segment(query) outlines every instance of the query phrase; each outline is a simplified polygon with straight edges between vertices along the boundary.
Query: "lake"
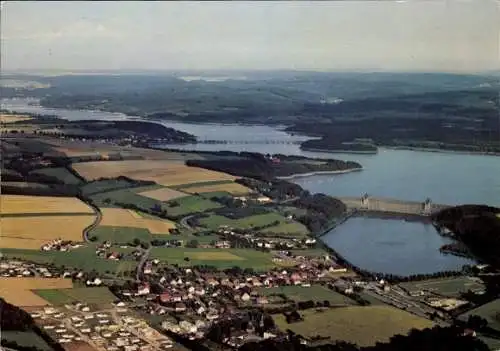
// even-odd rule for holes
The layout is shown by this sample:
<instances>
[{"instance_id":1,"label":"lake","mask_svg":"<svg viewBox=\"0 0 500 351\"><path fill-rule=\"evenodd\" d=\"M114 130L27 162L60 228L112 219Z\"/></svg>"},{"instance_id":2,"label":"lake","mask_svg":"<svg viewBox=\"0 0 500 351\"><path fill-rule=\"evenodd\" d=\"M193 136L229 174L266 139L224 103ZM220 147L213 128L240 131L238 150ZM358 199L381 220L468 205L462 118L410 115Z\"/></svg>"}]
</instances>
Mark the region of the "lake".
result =
<instances>
[{"instance_id":1,"label":"lake","mask_svg":"<svg viewBox=\"0 0 500 351\"><path fill-rule=\"evenodd\" d=\"M298 178L294 181L313 193L323 193L334 196L360 196L365 193L375 196L395 198L405 200L424 201L428 196L436 203L452 205L471 203L500 206L500 158L496 156L383 149L376 155L308 152L300 150L297 144L262 144L268 140L291 142L309 139L303 136L291 135L278 128L267 126L221 125L213 124L198 124L164 121L160 123L195 135L201 140L249 141L249 144L218 144L166 145L171 148L177 147L187 150L213 150L249 151L265 153L277 153L322 158L334 158L357 161L364 167L364 171L337 175L320 175ZM421 273L456 268L471 261L448 255L443 255L437 250L447 241L436 234L434 228L417 223L369 218L353 218L322 239L362 268L384 272L403 274ZM116 113L45 108L28 104L27 99L14 100L2 100L2 107L14 111L56 115L70 120L91 119L125 119L134 117Z\"/></svg>"}]
</instances>

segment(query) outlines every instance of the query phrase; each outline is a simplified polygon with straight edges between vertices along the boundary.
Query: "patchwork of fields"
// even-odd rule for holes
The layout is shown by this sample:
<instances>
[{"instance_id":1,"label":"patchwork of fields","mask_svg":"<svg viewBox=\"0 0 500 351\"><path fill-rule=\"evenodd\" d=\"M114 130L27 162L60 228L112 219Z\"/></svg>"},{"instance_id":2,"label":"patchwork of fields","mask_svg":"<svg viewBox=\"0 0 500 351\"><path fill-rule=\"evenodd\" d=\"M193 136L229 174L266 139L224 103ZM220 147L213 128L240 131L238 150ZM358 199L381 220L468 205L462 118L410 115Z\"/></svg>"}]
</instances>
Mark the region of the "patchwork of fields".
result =
<instances>
[{"instance_id":1,"label":"patchwork of fields","mask_svg":"<svg viewBox=\"0 0 500 351\"><path fill-rule=\"evenodd\" d=\"M278 327L283 330L289 329L298 334L308 337L313 337L318 335L330 337L332 341L337 340L342 340L358 344L360 346L369 346L373 345L377 342L386 342L391 337L396 334L407 334L412 328L421 329L433 326L433 323L428 320L415 316L407 312L390 307L382 306L361 307L354 306L348 307L335 308L317 312L313 310L300 311L300 314L304 317L304 321L288 324L283 314L273 316Z\"/></svg>"},{"instance_id":2,"label":"patchwork of fields","mask_svg":"<svg viewBox=\"0 0 500 351\"><path fill-rule=\"evenodd\" d=\"M32 290L41 289L55 289L72 288L72 283L71 279L53 278L35 278L31 277L27 278L17 278L19 277L7 278L3 277L0 280L0 296L10 303L19 306L42 306L50 304L47 301L35 294Z\"/></svg>"},{"instance_id":3,"label":"patchwork of fields","mask_svg":"<svg viewBox=\"0 0 500 351\"><path fill-rule=\"evenodd\" d=\"M271 254L254 250L236 249L209 249L167 248L152 248L150 258L157 258L169 264L177 264L181 266L200 265L208 265L215 266L219 268L230 268L237 265L242 268L252 268L256 270L262 270L271 268L276 266L272 261Z\"/></svg>"},{"instance_id":4,"label":"patchwork of fields","mask_svg":"<svg viewBox=\"0 0 500 351\"><path fill-rule=\"evenodd\" d=\"M99 226L123 227L138 228L146 229L153 234L168 234L170 229L176 228L175 223L167 220L159 220L145 218L141 216L134 211L125 209L111 208L101 208L102 215L102 219Z\"/></svg>"},{"instance_id":5,"label":"patchwork of fields","mask_svg":"<svg viewBox=\"0 0 500 351\"><path fill-rule=\"evenodd\" d=\"M193 194L197 193L202 194L202 193L217 192L226 192L236 196L245 195L251 192L250 189L240 184L233 182L223 184L218 184L197 186L196 184L192 186L188 187L182 187L183 191Z\"/></svg>"},{"instance_id":6,"label":"patchwork of fields","mask_svg":"<svg viewBox=\"0 0 500 351\"><path fill-rule=\"evenodd\" d=\"M124 176L138 180L149 180L161 185L168 186L190 183L224 180L234 180L236 177L224 173L212 171L200 168L186 166L183 162L167 161L139 160L124 161L89 162L73 164L73 168L82 176L88 180L92 180L104 177L109 178Z\"/></svg>"}]
</instances>

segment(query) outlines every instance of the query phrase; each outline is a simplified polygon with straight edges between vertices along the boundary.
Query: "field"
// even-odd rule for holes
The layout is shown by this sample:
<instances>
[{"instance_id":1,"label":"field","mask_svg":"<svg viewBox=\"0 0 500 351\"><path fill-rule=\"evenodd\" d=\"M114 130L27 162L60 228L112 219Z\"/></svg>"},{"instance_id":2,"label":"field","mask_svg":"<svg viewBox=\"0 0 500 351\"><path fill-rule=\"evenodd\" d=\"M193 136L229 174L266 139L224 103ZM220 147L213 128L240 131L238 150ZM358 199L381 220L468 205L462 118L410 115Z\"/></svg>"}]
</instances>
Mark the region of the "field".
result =
<instances>
[{"instance_id":1,"label":"field","mask_svg":"<svg viewBox=\"0 0 500 351\"><path fill-rule=\"evenodd\" d=\"M95 236L97 238L96 242L102 243L103 242L108 241L114 244L125 244L132 243L134 239L138 239L142 242L150 242L153 238L152 234L146 229L140 228L136 228L113 226L99 226L89 233L90 238Z\"/></svg>"},{"instance_id":2,"label":"field","mask_svg":"<svg viewBox=\"0 0 500 351\"><path fill-rule=\"evenodd\" d=\"M10 195L1 195L0 200L2 215L12 214L41 213L52 213L56 214L61 213L82 213L93 214L93 209L80 200L74 197L60 197L38 196Z\"/></svg>"},{"instance_id":3,"label":"field","mask_svg":"<svg viewBox=\"0 0 500 351\"><path fill-rule=\"evenodd\" d=\"M219 268L229 268L234 266L238 266L242 268L253 268L256 270L262 270L271 268L275 266L271 259L271 255L269 254L249 249L215 249L161 248L152 248L150 258L157 258L170 264L178 264L182 266L207 265L215 266ZM184 260L187 257L189 261Z\"/></svg>"},{"instance_id":4,"label":"field","mask_svg":"<svg viewBox=\"0 0 500 351\"><path fill-rule=\"evenodd\" d=\"M278 225L260 230L260 232L265 233L276 233L281 234L279 233L290 234L300 234L304 235L309 233L308 229L302 224L297 222L293 222L283 223L283 222Z\"/></svg>"},{"instance_id":5,"label":"field","mask_svg":"<svg viewBox=\"0 0 500 351\"><path fill-rule=\"evenodd\" d=\"M129 161L107 161L89 162L73 164L74 169L87 180L92 180L103 177L112 178L122 175L137 180L149 180L154 181L160 185L169 186L210 181L227 180L234 180L236 177L224 173L212 171L200 168L186 166L183 162L169 161L135 160Z\"/></svg>"},{"instance_id":6,"label":"field","mask_svg":"<svg viewBox=\"0 0 500 351\"><path fill-rule=\"evenodd\" d=\"M83 241L83 230L94 222L96 216L84 215L70 216L36 216L2 217L2 222L0 247L5 248L18 248L39 249L44 244L52 240L60 238L63 240L79 241Z\"/></svg>"},{"instance_id":7,"label":"field","mask_svg":"<svg viewBox=\"0 0 500 351\"><path fill-rule=\"evenodd\" d=\"M484 318L488 321L488 326L496 330L500 331L500 298L499 298L481 306L467 312L461 315L460 315L459 319L466 321L470 315L477 315Z\"/></svg>"},{"instance_id":8,"label":"field","mask_svg":"<svg viewBox=\"0 0 500 351\"><path fill-rule=\"evenodd\" d=\"M74 302L79 302L91 304L111 304L116 298L109 290L107 287L92 287L90 288L81 288L59 289L52 289L34 290L34 293L46 300L52 305L62 305Z\"/></svg>"},{"instance_id":9,"label":"field","mask_svg":"<svg viewBox=\"0 0 500 351\"><path fill-rule=\"evenodd\" d=\"M404 289L410 291L421 290L430 292L449 297L459 297L461 292L467 292L469 289L473 291L484 290L485 288L484 284L468 277L457 277L459 278L435 279L421 281L402 283L399 285Z\"/></svg>"},{"instance_id":10,"label":"field","mask_svg":"<svg viewBox=\"0 0 500 351\"><path fill-rule=\"evenodd\" d=\"M175 228L175 223L167 220L159 220L144 218L133 211L125 209L109 208L101 208L102 215L102 219L99 226L123 227L136 228L142 228L147 230L153 234L168 234L170 229Z\"/></svg>"},{"instance_id":11,"label":"field","mask_svg":"<svg viewBox=\"0 0 500 351\"><path fill-rule=\"evenodd\" d=\"M122 275L125 271L135 270L138 262L129 260L115 261L98 258L95 253L95 246L89 245L90 246L75 249L70 252L65 252L53 251L43 252L38 250L18 249L2 249L2 255L6 257L46 264L53 264L57 266L64 266L70 269L74 268L88 272L95 270L101 274L107 273L114 274L118 276ZM128 252L134 249L114 249L114 251Z\"/></svg>"},{"instance_id":12,"label":"field","mask_svg":"<svg viewBox=\"0 0 500 351\"><path fill-rule=\"evenodd\" d=\"M55 168L45 168L36 170L30 173L48 175L46 176L51 176L58 179L66 184L76 185L82 183L82 181L65 168L63 167L59 167Z\"/></svg>"},{"instance_id":13,"label":"field","mask_svg":"<svg viewBox=\"0 0 500 351\"><path fill-rule=\"evenodd\" d=\"M86 196L99 193L108 192L115 190L122 189L131 188L134 186L131 182L121 179L120 180L116 179L111 179L107 180L100 180L85 184L81 187L82 193Z\"/></svg>"},{"instance_id":14,"label":"field","mask_svg":"<svg viewBox=\"0 0 500 351\"><path fill-rule=\"evenodd\" d=\"M26 347L35 347L39 350L47 351L51 351L53 350L40 336L36 334L32 331L11 331L5 330L1 332L1 339L11 342L16 342L18 345Z\"/></svg>"},{"instance_id":15,"label":"field","mask_svg":"<svg viewBox=\"0 0 500 351\"><path fill-rule=\"evenodd\" d=\"M42 306L50 304L30 290L41 289L49 289L72 288L72 283L71 279L51 278L18 278L2 277L0 280L0 295L8 302L17 306Z\"/></svg>"},{"instance_id":16,"label":"field","mask_svg":"<svg viewBox=\"0 0 500 351\"><path fill-rule=\"evenodd\" d=\"M328 300L333 305L354 305L357 303L345 296L320 285L312 285L311 287L291 286L287 286L268 288L262 288L258 289L259 293L268 296L274 294L283 294L296 302L312 300L315 301L323 301Z\"/></svg>"},{"instance_id":17,"label":"field","mask_svg":"<svg viewBox=\"0 0 500 351\"><path fill-rule=\"evenodd\" d=\"M166 203L168 207L166 209L168 213L173 216L179 216L186 215L191 213L202 212L213 209L222 207L222 205L200 196L191 195L173 200L179 204L179 206L172 206L172 202L168 202Z\"/></svg>"},{"instance_id":18,"label":"field","mask_svg":"<svg viewBox=\"0 0 500 351\"><path fill-rule=\"evenodd\" d=\"M222 184L204 185L198 186L195 184L189 187L183 188L183 191L193 194L196 193L202 194L203 193L224 191L236 196L241 195L245 195L252 191L243 185L234 182L230 182L232 183Z\"/></svg>"},{"instance_id":19,"label":"field","mask_svg":"<svg viewBox=\"0 0 500 351\"><path fill-rule=\"evenodd\" d=\"M160 201L168 201L186 196L188 195L184 193L173 189L167 188L159 188L161 189L150 190L142 192L139 193L139 195L154 199Z\"/></svg>"},{"instance_id":20,"label":"field","mask_svg":"<svg viewBox=\"0 0 500 351\"><path fill-rule=\"evenodd\" d=\"M373 345L377 342L382 342L386 341L395 334L406 334L411 328L422 329L433 326L432 322L422 318L417 317L411 314L391 307L379 306L362 307L355 306L351 307L346 307L329 309L323 312L317 312L314 310L307 310L298 312L304 317L304 321L288 324L283 315L273 315L274 319L278 327L283 330L289 329L305 337L312 337L317 335L328 336L333 340L342 340L358 344L360 346L368 346Z\"/></svg>"},{"instance_id":21,"label":"field","mask_svg":"<svg viewBox=\"0 0 500 351\"><path fill-rule=\"evenodd\" d=\"M210 229L218 229L220 226L225 225L233 228L246 229L255 227L268 225L276 221L280 221L279 225L260 230L264 233L267 232L283 233L292 234L290 233L305 234L309 233L303 224L288 221L282 216L276 213L266 213L268 214L263 214L246 217L239 219L232 219L218 215L212 215L208 217L200 219L200 223Z\"/></svg>"},{"instance_id":22,"label":"field","mask_svg":"<svg viewBox=\"0 0 500 351\"><path fill-rule=\"evenodd\" d=\"M6 114L2 114L4 113L0 114L0 122L3 123L11 123L16 122L29 120L34 119L30 116L26 115Z\"/></svg>"}]
</instances>

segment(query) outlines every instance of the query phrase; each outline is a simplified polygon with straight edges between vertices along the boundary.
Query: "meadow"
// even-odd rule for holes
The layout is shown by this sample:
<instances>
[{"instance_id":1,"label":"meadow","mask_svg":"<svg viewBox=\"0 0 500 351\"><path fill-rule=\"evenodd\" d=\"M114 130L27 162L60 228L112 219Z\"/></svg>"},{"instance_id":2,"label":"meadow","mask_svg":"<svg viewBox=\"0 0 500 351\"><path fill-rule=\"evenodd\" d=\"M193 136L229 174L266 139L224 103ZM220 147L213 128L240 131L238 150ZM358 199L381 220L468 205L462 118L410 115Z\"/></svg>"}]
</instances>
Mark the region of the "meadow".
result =
<instances>
[{"instance_id":1,"label":"meadow","mask_svg":"<svg viewBox=\"0 0 500 351\"><path fill-rule=\"evenodd\" d=\"M72 288L73 284L71 279L53 278L42 278L28 277L24 278L14 277L2 277L0 280L0 295L8 302L17 306L42 306L50 304L47 301L35 294L34 294L32 290L39 289L49 289Z\"/></svg>"},{"instance_id":2,"label":"meadow","mask_svg":"<svg viewBox=\"0 0 500 351\"><path fill-rule=\"evenodd\" d=\"M193 194L198 193L200 194L207 193L223 191L231 194L237 196L245 195L251 192L250 189L240 184L233 182L229 183L202 185L193 184L193 186L185 187L182 188L183 191Z\"/></svg>"},{"instance_id":3,"label":"meadow","mask_svg":"<svg viewBox=\"0 0 500 351\"><path fill-rule=\"evenodd\" d=\"M34 290L34 293L53 305L62 305L77 302L100 305L113 303L117 298L111 293L107 287L84 287L86 288L52 289Z\"/></svg>"},{"instance_id":4,"label":"meadow","mask_svg":"<svg viewBox=\"0 0 500 351\"><path fill-rule=\"evenodd\" d=\"M331 338L332 341L337 340L342 340L358 344L360 346L371 346L378 342L384 342L389 340L389 338L396 334L402 334L406 335L412 328L421 329L433 326L433 323L425 319L413 315L407 312L390 307L380 306L373 306L365 307L354 306L350 307L333 308L321 311L317 311L313 309L299 312L305 320L296 323L288 324L283 314L273 316L278 327L282 330L290 329L292 331L305 337L313 337L319 335Z\"/></svg>"},{"instance_id":5,"label":"meadow","mask_svg":"<svg viewBox=\"0 0 500 351\"><path fill-rule=\"evenodd\" d=\"M25 214L52 213L56 214L61 213L79 213L94 214L93 209L83 202L75 197L61 197L39 196L11 195L1 195L0 200L2 212L2 216L10 214Z\"/></svg>"},{"instance_id":6,"label":"meadow","mask_svg":"<svg viewBox=\"0 0 500 351\"><path fill-rule=\"evenodd\" d=\"M139 160L132 160L128 161L103 161L79 163L73 164L74 169L87 180L92 180L104 177L107 178L113 178L121 175L138 180L150 180L164 186L171 186L189 183L224 180L234 180L235 177L224 173L212 171L200 168L186 166L183 162L173 161Z\"/></svg>"},{"instance_id":7,"label":"meadow","mask_svg":"<svg viewBox=\"0 0 500 351\"><path fill-rule=\"evenodd\" d=\"M458 318L466 322L470 315L477 315L484 318L488 321L488 326L500 332L500 298L497 299L492 301L467 312L462 315Z\"/></svg>"},{"instance_id":8,"label":"meadow","mask_svg":"<svg viewBox=\"0 0 500 351\"><path fill-rule=\"evenodd\" d=\"M259 230L259 232L266 233L300 234L298 235L302 236L308 233L308 231L306 227L299 223L287 220L281 215L277 213L265 213L267 214L262 214L250 216L238 219L232 219L219 215L210 215L210 217L202 218L200 220L200 224L208 228L213 230L217 229L221 226L226 226L239 229L248 229L256 227L267 226L277 221L280 223L277 225Z\"/></svg>"},{"instance_id":9,"label":"meadow","mask_svg":"<svg viewBox=\"0 0 500 351\"><path fill-rule=\"evenodd\" d=\"M144 191L139 193L139 195L154 199L160 201L167 201L172 200L186 196L188 196L188 194L172 189L164 187L162 187L162 188Z\"/></svg>"},{"instance_id":10,"label":"meadow","mask_svg":"<svg viewBox=\"0 0 500 351\"><path fill-rule=\"evenodd\" d=\"M271 259L272 258L270 254L249 249L210 249L168 248L152 248L150 255L151 258L157 258L169 264L177 264L181 266L208 265L214 266L222 269L237 266L244 268L252 268L256 270L266 270L275 266Z\"/></svg>"},{"instance_id":11,"label":"meadow","mask_svg":"<svg viewBox=\"0 0 500 351\"><path fill-rule=\"evenodd\" d=\"M434 279L421 281L409 282L399 284L404 290L423 290L449 297L460 297L460 292L467 292L469 289L474 291L485 290L485 285L469 277L457 277L456 278Z\"/></svg>"},{"instance_id":12,"label":"meadow","mask_svg":"<svg viewBox=\"0 0 500 351\"><path fill-rule=\"evenodd\" d=\"M277 294L284 294L288 298L297 302L312 300L315 301L329 301L331 305L356 305L356 302L341 294L319 285L312 285L311 287L293 286L287 286L267 288L259 288L258 292L266 296Z\"/></svg>"},{"instance_id":13,"label":"meadow","mask_svg":"<svg viewBox=\"0 0 500 351\"><path fill-rule=\"evenodd\" d=\"M50 176L55 178L61 181L65 184L74 185L82 184L82 180L77 177L65 168L63 167L51 167L49 168L44 168L33 171L29 174L40 174Z\"/></svg>"},{"instance_id":14,"label":"meadow","mask_svg":"<svg viewBox=\"0 0 500 351\"><path fill-rule=\"evenodd\" d=\"M1 335L1 339L4 340L17 343L17 345L24 347L35 347L39 350L46 351L52 351L53 349L38 335L32 331L16 331L2 330Z\"/></svg>"},{"instance_id":15,"label":"meadow","mask_svg":"<svg viewBox=\"0 0 500 351\"><path fill-rule=\"evenodd\" d=\"M222 205L218 203L202 197L194 195L183 197L166 203L166 207L167 213L173 216L181 216L199 212L204 212L208 210L211 210L222 207ZM177 206L173 205L174 203L179 205Z\"/></svg>"}]
</instances>

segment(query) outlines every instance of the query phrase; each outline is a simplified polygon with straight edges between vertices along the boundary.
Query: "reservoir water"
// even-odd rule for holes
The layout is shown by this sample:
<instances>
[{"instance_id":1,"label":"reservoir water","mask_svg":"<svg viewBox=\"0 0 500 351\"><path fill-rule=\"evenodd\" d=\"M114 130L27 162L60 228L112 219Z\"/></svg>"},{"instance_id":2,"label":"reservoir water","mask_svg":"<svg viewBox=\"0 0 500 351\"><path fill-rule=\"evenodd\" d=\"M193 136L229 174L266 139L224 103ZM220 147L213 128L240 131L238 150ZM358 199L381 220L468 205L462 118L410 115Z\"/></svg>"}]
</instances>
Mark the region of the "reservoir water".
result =
<instances>
[{"instance_id":1,"label":"reservoir water","mask_svg":"<svg viewBox=\"0 0 500 351\"><path fill-rule=\"evenodd\" d=\"M291 135L279 129L267 126L200 124L164 121L160 123L193 134L201 140L219 140L252 142L247 144L217 144L169 145L165 147L193 150L223 150L289 154L321 158L334 158L357 161L364 167L364 171L337 175L320 175L298 178L294 181L313 193L319 192L334 196L360 196L365 193L375 196L420 201L429 197L436 203L452 205L471 203L500 206L500 157L494 156L453 153L437 153L403 150L381 149L377 155L308 152L302 151L297 144L263 144L268 140L288 142L308 139L303 136ZM348 221L333 232L323 237L324 241L360 267L375 271L399 274L428 273L434 271L459 268L470 261L462 258L441 254L438 250L447 240L437 235L433 227L411 222L365 218L355 218ZM4 99L1 107L14 111L56 115L70 120L93 119L111 120L133 118L122 114L97 111L81 111L62 109L52 109L30 104L37 101Z\"/></svg>"}]
</instances>

